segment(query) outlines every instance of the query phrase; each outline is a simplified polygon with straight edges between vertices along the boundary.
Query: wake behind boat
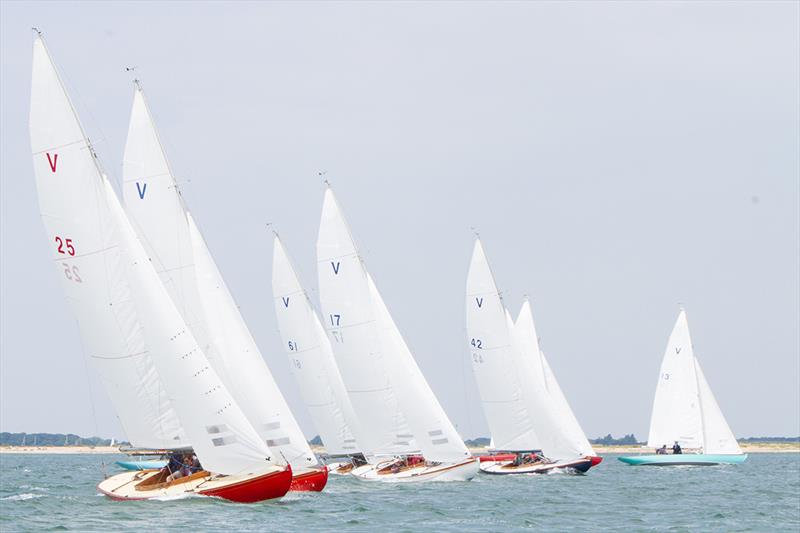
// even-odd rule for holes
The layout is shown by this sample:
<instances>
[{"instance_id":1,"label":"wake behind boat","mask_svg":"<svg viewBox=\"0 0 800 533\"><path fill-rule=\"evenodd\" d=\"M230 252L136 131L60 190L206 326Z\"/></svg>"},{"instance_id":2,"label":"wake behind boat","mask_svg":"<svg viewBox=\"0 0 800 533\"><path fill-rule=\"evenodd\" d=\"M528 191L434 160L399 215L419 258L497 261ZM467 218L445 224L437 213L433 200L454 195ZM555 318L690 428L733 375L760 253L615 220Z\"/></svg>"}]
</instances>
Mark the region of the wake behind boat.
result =
<instances>
[{"instance_id":1,"label":"wake behind boat","mask_svg":"<svg viewBox=\"0 0 800 533\"><path fill-rule=\"evenodd\" d=\"M648 439L648 447L657 449L657 454L619 457L620 461L632 465L655 465L659 466L737 464L747 460L747 454L743 454L717 403L694 353L686 313L681 309L667 345L660 371L654 402ZM673 443L671 455L667 446ZM697 451L692 453L685 453L683 449Z\"/></svg>"}]
</instances>

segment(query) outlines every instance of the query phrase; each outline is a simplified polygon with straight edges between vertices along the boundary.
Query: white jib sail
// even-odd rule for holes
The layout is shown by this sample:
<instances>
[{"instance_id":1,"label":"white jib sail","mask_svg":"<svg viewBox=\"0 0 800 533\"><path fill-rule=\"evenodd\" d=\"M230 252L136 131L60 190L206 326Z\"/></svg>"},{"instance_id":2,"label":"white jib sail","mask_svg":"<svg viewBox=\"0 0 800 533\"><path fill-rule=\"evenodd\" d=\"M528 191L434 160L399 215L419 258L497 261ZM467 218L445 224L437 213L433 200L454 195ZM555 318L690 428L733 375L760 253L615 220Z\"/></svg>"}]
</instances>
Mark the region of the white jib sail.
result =
<instances>
[{"instance_id":1,"label":"white jib sail","mask_svg":"<svg viewBox=\"0 0 800 533\"><path fill-rule=\"evenodd\" d=\"M704 432L704 453L711 454L742 454L742 450L725 419L707 382L698 361L695 358L695 364L699 388Z\"/></svg>"},{"instance_id":2,"label":"white jib sail","mask_svg":"<svg viewBox=\"0 0 800 533\"><path fill-rule=\"evenodd\" d=\"M496 449L513 451L536 450L541 449L520 384L518 370L515 364L515 356L505 308L479 238L475 243L466 284L466 312L467 334L472 365L484 411Z\"/></svg>"},{"instance_id":3,"label":"white jib sail","mask_svg":"<svg viewBox=\"0 0 800 533\"><path fill-rule=\"evenodd\" d=\"M301 395L329 455L348 455L362 452L355 436L359 434L359 426L335 360L330 342L286 252L280 239L276 234L274 241L272 280L274 304L280 332L293 374L300 389Z\"/></svg>"},{"instance_id":4,"label":"white jib sail","mask_svg":"<svg viewBox=\"0 0 800 533\"><path fill-rule=\"evenodd\" d=\"M206 357L173 303L128 220L110 185L105 182L106 201L110 208L115 223L120 229L121 245L135 302L147 345L152 354L154 363L180 419L188 439L206 470L220 474L236 474L259 473L272 466L275 459Z\"/></svg>"},{"instance_id":5,"label":"white jib sail","mask_svg":"<svg viewBox=\"0 0 800 533\"><path fill-rule=\"evenodd\" d=\"M322 319L331 341L338 366L353 408L360 423L363 435L357 438L367 456L413 453L419 451L387 374L380 347L366 272L351 236L350 231L331 189L326 188L317 245L318 274Z\"/></svg>"},{"instance_id":6,"label":"white jib sail","mask_svg":"<svg viewBox=\"0 0 800 533\"><path fill-rule=\"evenodd\" d=\"M371 297L376 314L376 320L387 370L402 409L407 418L410 429L426 459L439 462L459 462L470 456L469 452L429 386L391 316L371 276L367 275Z\"/></svg>"},{"instance_id":7,"label":"white jib sail","mask_svg":"<svg viewBox=\"0 0 800 533\"><path fill-rule=\"evenodd\" d=\"M695 359L685 311L681 310L668 342L661 367L655 395L648 439L648 447L659 448L664 445L670 446L676 441L684 448L704 448L703 425Z\"/></svg>"},{"instance_id":8,"label":"white jib sail","mask_svg":"<svg viewBox=\"0 0 800 533\"><path fill-rule=\"evenodd\" d=\"M318 463L265 362L202 237L191 216L187 213L194 253L199 292L205 316L206 329L226 370L229 385L248 418L271 449L291 464L296 471L303 467L314 466Z\"/></svg>"},{"instance_id":9,"label":"white jib sail","mask_svg":"<svg viewBox=\"0 0 800 533\"><path fill-rule=\"evenodd\" d=\"M133 446L151 448L172 448L185 446L182 429L160 380L143 337L120 254L118 231L106 205L103 181L96 159L42 39L38 38L34 41L30 118L30 136L41 216L46 229L54 263L71 309L77 320L86 354L99 374L128 439Z\"/></svg>"},{"instance_id":10,"label":"white jib sail","mask_svg":"<svg viewBox=\"0 0 800 533\"><path fill-rule=\"evenodd\" d=\"M522 384L528 398L532 401L530 408L536 433L539 438L544 454L551 459L566 460L595 455L593 450L578 423L544 355L540 350L530 305L527 299L523 304L514 327L517 346L524 360L520 367L525 369L529 374Z\"/></svg>"},{"instance_id":11,"label":"white jib sail","mask_svg":"<svg viewBox=\"0 0 800 533\"><path fill-rule=\"evenodd\" d=\"M212 366L232 393L263 440L275 453L275 462L289 461L295 469L316 465L317 461L266 365L200 233L186 209L170 169L142 91L137 83L134 97L124 159L124 194L127 210L168 292L206 354Z\"/></svg>"}]
</instances>

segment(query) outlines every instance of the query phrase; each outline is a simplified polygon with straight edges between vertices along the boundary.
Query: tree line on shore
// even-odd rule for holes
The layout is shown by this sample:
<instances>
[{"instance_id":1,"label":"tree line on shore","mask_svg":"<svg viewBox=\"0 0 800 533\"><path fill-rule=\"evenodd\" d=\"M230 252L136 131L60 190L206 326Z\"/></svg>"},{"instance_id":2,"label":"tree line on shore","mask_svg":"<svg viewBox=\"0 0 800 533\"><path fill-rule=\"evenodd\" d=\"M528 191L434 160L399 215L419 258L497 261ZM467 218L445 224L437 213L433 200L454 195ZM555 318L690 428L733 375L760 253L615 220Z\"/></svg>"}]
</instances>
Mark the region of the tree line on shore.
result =
<instances>
[{"instance_id":1,"label":"tree line on shore","mask_svg":"<svg viewBox=\"0 0 800 533\"><path fill-rule=\"evenodd\" d=\"M74 434L48 433L20 433L0 432L0 446L110 446L113 439L97 437L84 437ZM634 434L628 434L615 439L610 433L605 436L589 440L592 444L601 445L641 445L646 444L637 440ZM795 437L750 437L737 439L741 442L784 443L800 442L800 436ZM491 439L487 437L479 437L474 439L465 440L465 444L470 447L488 447ZM324 445L318 435L308 442L313 445ZM125 445L129 443L122 441L114 444Z\"/></svg>"}]
</instances>

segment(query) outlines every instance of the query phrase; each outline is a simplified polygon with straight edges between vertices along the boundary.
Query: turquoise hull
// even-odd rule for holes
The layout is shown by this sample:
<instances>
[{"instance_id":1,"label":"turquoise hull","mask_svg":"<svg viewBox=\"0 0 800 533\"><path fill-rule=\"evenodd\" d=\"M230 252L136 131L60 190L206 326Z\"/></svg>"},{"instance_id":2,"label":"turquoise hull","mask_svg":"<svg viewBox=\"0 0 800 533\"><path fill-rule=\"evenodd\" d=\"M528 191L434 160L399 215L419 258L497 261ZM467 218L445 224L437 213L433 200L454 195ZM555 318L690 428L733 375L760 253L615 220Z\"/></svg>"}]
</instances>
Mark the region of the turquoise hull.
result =
<instances>
[{"instance_id":1,"label":"turquoise hull","mask_svg":"<svg viewBox=\"0 0 800 533\"><path fill-rule=\"evenodd\" d=\"M619 457L618 459L626 464L635 465L669 466L690 465L701 466L723 464L737 464L742 463L748 458L747 454L732 455L712 454L693 454L661 455L654 454L652 455L628 456Z\"/></svg>"},{"instance_id":2,"label":"turquoise hull","mask_svg":"<svg viewBox=\"0 0 800 533\"><path fill-rule=\"evenodd\" d=\"M151 461L117 461L116 464L126 470L138 470L155 469L159 469L163 467L168 463L164 460L153 460Z\"/></svg>"}]
</instances>

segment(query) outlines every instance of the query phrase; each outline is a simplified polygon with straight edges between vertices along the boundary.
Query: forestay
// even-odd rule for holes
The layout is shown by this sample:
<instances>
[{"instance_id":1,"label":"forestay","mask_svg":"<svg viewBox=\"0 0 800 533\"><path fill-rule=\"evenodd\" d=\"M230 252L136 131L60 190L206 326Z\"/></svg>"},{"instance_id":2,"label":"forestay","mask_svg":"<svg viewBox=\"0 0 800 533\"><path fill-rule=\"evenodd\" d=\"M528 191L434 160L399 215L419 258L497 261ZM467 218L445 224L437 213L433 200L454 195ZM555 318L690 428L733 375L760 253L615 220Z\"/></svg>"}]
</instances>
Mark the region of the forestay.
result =
<instances>
[{"instance_id":1,"label":"forestay","mask_svg":"<svg viewBox=\"0 0 800 533\"><path fill-rule=\"evenodd\" d=\"M172 298L194 335L199 339L213 367L231 391L264 442L275 451L277 463L290 462L295 469L318 464L265 363L199 231L187 211L169 166L141 89L137 82L132 109L125 155L124 192L126 207L142 240L147 244L147 250Z\"/></svg>"},{"instance_id":2,"label":"forestay","mask_svg":"<svg viewBox=\"0 0 800 533\"><path fill-rule=\"evenodd\" d=\"M99 374L129 441L136 447L157 448L181 447L187 445L179 422L153 364L151 353L146 345L120 255L119 233L106 203L103 180L96 158L43 42L40 36L34 41L30 118L30 136L40 209L54 263L71 309L77 320L85 352Z\"/></svg>"},{"instance_id":3,"label":"forestay","mask_svg":"<svg viewBox=\"0 0 800 533\"><path fill-rule=\"evenodd\" d=\"M353 242L350 231L331 189L326 188L317 245L317 254L320 298L323 318L345 386L363 433L358 439L363 451L369 456L413 453L419 451L387 374L375 323L374 312L367 282L367 274Z\"/></svg>"},{"instance_id":4,"label":"forestay","mask_svg":"<svg viewBox=\"0 0 800 533\"><path fill-rule=\"evenodd\" d=\"M469 452L429 386L391 316L371 276L368 273L367 278L382 347L389 376L413 435L426 459L439 462L458 462L470 456Z\"/></svg>"},{"instance_id":5,"label":"forestay","mask_svg":"<svg viewBox=\"0 0 800 533\"><path fill-rule=\"evenodd\" d=\"M359 434L359 427L333 354L330 342L286 252L280 239L276 234L274 241L272 280L274 304L280 332L289 361L291 370L300 389L301 395L329 455L348 455L362 452L355 436Z\"/></svg>"},{"instance_id":6,"label":"forestay","mask_svg":"<svg viewBox=\"0 0 800 533\"><path fill-rule=\"evenodd\" d=\"M522 391L512 340L505 308L486 257L480 239L475 242L467 279L466 292L466 313L467 333L473 369L486 418L491 432L494 448L500 450L521 451L542 449L533 426L531 416Z\"/></svg>"}]
</instances>

